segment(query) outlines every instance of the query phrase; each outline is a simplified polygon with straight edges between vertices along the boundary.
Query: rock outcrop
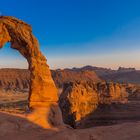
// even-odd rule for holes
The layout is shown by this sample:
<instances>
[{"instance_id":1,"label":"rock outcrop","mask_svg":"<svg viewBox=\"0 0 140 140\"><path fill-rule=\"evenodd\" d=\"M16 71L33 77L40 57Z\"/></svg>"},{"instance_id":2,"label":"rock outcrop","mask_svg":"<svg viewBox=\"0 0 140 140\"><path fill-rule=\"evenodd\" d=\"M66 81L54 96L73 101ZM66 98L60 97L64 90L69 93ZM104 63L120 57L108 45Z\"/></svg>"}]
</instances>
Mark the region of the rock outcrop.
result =
<instances>
[{"instance_id":1,"label":"rock outcrop","mask_svg":"<svg viewBox=\"0 0 140 140\"><path fill-rule=\"evenodd\" d=\"M120 72L108 69L95 67L88 66L88 67L68 69L66 69L60 70L62 69L55 70L51 70L52 77L58 89L62 89L63 88L63 84L67 82L73 82L82 80L98 82L104 81L111 82L125 83L130 84L128 83L135 84L139 84L140 82L140 72L136 70L137 71L124 72ZM17 91L21 90L19 91L27 90L24 88L26 84L27 85L29 87L30 75L28 70L16 69L0 69L0 82L3 84L0 84L0 89L8 90L6 89ZM15 86L17 79L18 81L18 87L15 87L14 84ZM59 90L60 92L62 91L60 90ZM5 77L6 75L6 79Z\"/></svg>"},{"instance_id":2,"label":"rock outcrop","mask_svg":"<svg viewBox=\"0 0 140 140\"><path fill-rule=\"evenodd\" d=\"M128 100L129 99L131 101L140 101L140 86L139 85L129 84L126 86L126 90L129 94Z\"/></svg>"},{"instance_id":3,"label":"rock outcrop","mask_svg":"<svg viewBox=\"0 0 140 140\"><path fill-rule=\"evenodd\" d=\"M122 103L126 103L127 101L128 94L123 86L117 83L110 83L102 82L97 84L97 83L81 81L82 82L78 82L70 83L65 84L62 94L60 95L60 99L59 103L63 114L63 118L65 123L69 124L73 127L77 127L81 121L82 120L86 118L87 116L95 111L99 105L104 104L110 105L110 104L114 102L115 103L119 102Z\"/></svg>"},{"instance_id":4,"label":"rock outcrop","mask_svg":"<svg viewBox=\"0 0 140 140\"><path fill-rule=\"evenodd\" d=\"M24 92L22 93L27 92L25 93L29 92L30 78L30 72L28 70L24 69L9 69L5 68L7 69L0 69L0 91L5 93L8 92L16 93L19 92L21 93Z\"/></svg>"},{"instance_id":5,"label":"rock outcrop","mask_svg":"<svg viewBox=\"0 0 140 140\"><path fill-rule=\"evenodd\" d=\"M53 80L50 72L49 67L46 62L46 59L40 51L39 49L39 45L37 40L33 35L31 26L20 20L16 18L8 16L0 16L0 49L4 46L6 42L10 42L11 44L11 48L18 50L20 53L22 55L27 59L31 76L30 75L29 103L29 107L33 109L32 113L28 118L35 123L40 124L38 125L43 125L43 127L51 127L51 125L57 125L61 123L62 123L60 111L56 111L60 109L59 108L57 104L58 99L57 90ZM53 114L53 119L51 115L51 114ZM56 121L58 122L60 123L56 123ZM41 116L44 115L46 116Z\"/></svg>"},{"instance_id":6,"label":"rock outcrop","mask_svg":"<svg viewBox=\"0 0 140 140\"><path fill-rule=\"evenodd\" d=\"M135 68L131 68L119 67L118 70L118 72L127 72L136 71L136 69Z\"/></svg>"},{"instance_id":7,"label":"rock outcrop","mask_svg":"<svg viewBox=\"0 0 140 140\"><path fill-rule=\"evenodd\" d=\"M0 90L2 90L4 92L8 91L19 92L29 91L30 77L30 71L26 69L20 69L4 68L5 69L0 69ZM67 82L71 82L83 80L89 81L93 81L94 78L94 82L100 82L102 81L97 75L94 71L84 70L80 71L64 70L51 70L52 77L58 89L62 89L63 88L63 84Z\"/></svg>"},{"instance_id":8,"label":"rock outcrop","mask_svg":"<svg viewBox=\"0 0 140 140\"><path fill-rule=\"evenodd\" d=\"M94 71L87 70L83 70L77 71L70 69L65 69L63 70L60 69L56 70L52 70L52 76L58 88L62 88L64 83L69 82L82 81L80 80L91 81L95 80L93 81L95 82L100 82L103 80L101 79L100 79Z\"/></svg>"},{"instance_id":9,"label":"rock outcrop","mask_svg":"<svg viewBox=\"0 0 140 140\"><path fill-rule=\"evenodd\" d=\"M69 69L67 70L78 71L84 71L82 70L94 71L97 75L100 78L108 82L112 82L113 80L113 82L124 83L139 84L140 84L140 70L136 70L135 68L127 68L121 67L117 69L119 70L114 70L100 67L90 66L85 66L81 68L77 68Z\"/></svg>"}]
</instances>

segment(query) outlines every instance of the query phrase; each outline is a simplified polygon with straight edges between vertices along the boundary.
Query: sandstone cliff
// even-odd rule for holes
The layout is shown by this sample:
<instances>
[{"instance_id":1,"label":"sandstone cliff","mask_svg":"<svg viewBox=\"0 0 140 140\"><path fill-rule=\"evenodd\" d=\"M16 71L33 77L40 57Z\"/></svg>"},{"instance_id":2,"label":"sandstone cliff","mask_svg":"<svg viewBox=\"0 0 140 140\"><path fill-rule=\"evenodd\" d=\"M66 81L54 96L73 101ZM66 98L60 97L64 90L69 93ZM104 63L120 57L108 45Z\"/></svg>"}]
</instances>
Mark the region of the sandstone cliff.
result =
<instances>
[{"instance_id":1,"label":"sandstone cliff","mask_svg":"<svg viewBox=\"0 0 140 140\"><path fill-rule=\"evenodd\" d=\"M82 81L80 82L76 82L65 84L62 94L61 94L59 103L63 114L63 118L65 123L69 124L74 127L78 127L78 126L81 122L81 120L86 118L87 116L95 111L99 105L105 104L109 105L113 103L125 103L127 102L128 92L127 94L126 89L123 85L116 83L108 83L104 82L100 83L88 82Z\"/></svg>"},{"instance_id":2,"label":"sandstone cliff","mask_svg":"<svg viewBox=\"0 0 140 140\"><path fill-rule=\"evenodd\" d=\"M30 72L29 70L21 69L10 69L4 68L6 69L0 69L0 89L5 91L9 90L17 92L16 91L24 92L22 91L29 91ZM78 71L60 70L53 70L51 71L52 77L58 89L59 88L63 88L63 84L67 82L71 82L83 80L90 81L98 82L102 81L97 75L94 71L90 71L86 70Z\"/></svg>"},{"instance_id":3,"label":"sandstone cliff","mask_svg":"<svg viewBox=\"0 0 140 140\"><path fill-rule=\"evenodd\" d=\"M82 70L78 71L65 69L63 70L52 70L52 76L54 80L56 85L57 85L58 88L62 88L64 83L69 82L79 81L83 80L88 81L100 82L102 81L97 75L94 71L86 70Z\"/></svg>"},{"instance_id":4,"label":"sandstone cliff","mask_svg":"<svg viewBox=\"0 0 140 140\"><path fill-rule=\"evenodd\" d=\"M104 80L109 82L113 81L114 82L125 83L140 84L140 72L134 69L130 68L128 69L124 68L120 68L116 71L109 69L94 67L90 66L86 66L82 68L64 69L65 70L58 69L60 70L51 70L52 77L57 87L58 88L62 88L64 83L69 82L71 82L83 80L89 81L100 82ZM30 72L28 70L16 69L0 69L0 88L5 90L22 91L27 91L26 87L29 87ZM14 86L17 85L17 87Z\"/></svg>"},{"instance_id":5,"label":"sandstone cliff","mask_svg":"<svg viewBox=\"0 0 140 140\"><path fill-rule=\"evenodd\" d=\"M29 92L29 87L30 77L30 73L29 71L25 69L26 70L22 69L0 69L0 89L4 92L9 91L18 92L16 91L23 92Z\"/></svg>"},{"instance_id":6,"label":"sandstone cliff","mask_svg":"<svg viewBox=\"0 0 140 140\"><path fill-rule=\"evenodd\" d=\"M98 67L92 66L83 66L85 67L77 68L70 69L68 70L78 71L87 70L96 72L96 73L100 78L105 80L106 81L110 82L110 81L122 83L140 84L140 71L135 69L136 68L129 68L119 67L118 70L114 70L107 68Z\"/></svg>"}]
</instances>

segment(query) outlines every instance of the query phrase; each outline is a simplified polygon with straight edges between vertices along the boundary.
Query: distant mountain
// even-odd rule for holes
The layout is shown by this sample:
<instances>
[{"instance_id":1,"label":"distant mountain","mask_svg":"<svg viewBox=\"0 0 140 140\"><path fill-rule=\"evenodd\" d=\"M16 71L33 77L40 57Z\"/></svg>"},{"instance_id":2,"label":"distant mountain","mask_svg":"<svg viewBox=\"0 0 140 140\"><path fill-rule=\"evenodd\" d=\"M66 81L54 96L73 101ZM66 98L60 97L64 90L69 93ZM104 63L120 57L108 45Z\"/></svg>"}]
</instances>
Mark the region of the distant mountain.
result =
<instances>
[{"instance_id":1,"label":"distant mountain","mask_svg":"<svg viewBox=\"0 0 140 140\"><path fill-rule=\"evenodd\" d=\"M123 83L129 83L136 84L140 84L140 71L134 70L136 71L117 71L111 74L102 75L101 78L102 78L107 81L111 81Z\"/></svg>"},{"instance_id":2,"label":"distant mountain","mask_svg":"<svg viewBox=\"0 0 140 140\"><path fill-rule=\"evenodd\" d=\"M86 66L79 68L65 69L66 70L78 71L87 70L97 72L95 73L99 75L97 76L100 76L113 73L115 72L115 70L111 70L113 69L99 67L87 65L88 66Z\"/></svg>"},{"instance_id":3,"label":"distant mountain","mask_svg":"<svg viewBox=\"0 0 140 140\"><path fill-rule=\"evenodd\" d=\"M0 89L6 91L10 90L17 91L27 91L29 90L30 74L29 70L21 69L0 69ZM77 71L69 70L52 70L52 76L54 80L56 85L58 88L62 88L64 83L67 82L71 82L84 80L89 81L98 82L102 81L97 75L94 71L84 70Z\"/></svg>"},{"instance_id":4,"label":"distant mountain","mask_svg":"<svg viewBox=\"0 0 140 140\"><path fill-rule=\"evenodd\" d=\"M55 83L58 88L62 88L64 83L67 82L72 82L84 80L88 81L92 81L96 83L98 82L105 81L110 82L110 81L114 82L125 83L140 84L140 71L135 69L136 68L125 68L121 67L117 69L119 70L114 70L106 68L91 66L88 65L81 68L63 69L51 70L53 79L54 79ZM29 90L30 74L29 70L23 69L0 69L0 89L3 90L3 88L6 92L8 90L21 91L27 91Z\"/></svg>"},{"instance_id":5,"label":"distant mountain","mask_svg":"<svg viewBox=\"0 0 140 140\"><path fill-rule=\"evenodd\" d=\"M129 68L119 67L118 70L114 70L106 68L91 66L87 65L89 66L85 66L81 68L72 68L73 71L77 71L86 70L94 71L100 78L105 80L106 81L111 81L116 82L125 83L140 84L140 70L136 70L135 68Z\"/></svg>"},{"instance_id":6,"label":"distant mountain","mask_svg":"<svg viewBox=\"0 0 140 140\"><path fill-rule=\"evenodd\" d=\"M118 72L129 72L136 71L136 69L135 68L131 68L119 67L118 70Z\"/></svg>"}]
</instances>

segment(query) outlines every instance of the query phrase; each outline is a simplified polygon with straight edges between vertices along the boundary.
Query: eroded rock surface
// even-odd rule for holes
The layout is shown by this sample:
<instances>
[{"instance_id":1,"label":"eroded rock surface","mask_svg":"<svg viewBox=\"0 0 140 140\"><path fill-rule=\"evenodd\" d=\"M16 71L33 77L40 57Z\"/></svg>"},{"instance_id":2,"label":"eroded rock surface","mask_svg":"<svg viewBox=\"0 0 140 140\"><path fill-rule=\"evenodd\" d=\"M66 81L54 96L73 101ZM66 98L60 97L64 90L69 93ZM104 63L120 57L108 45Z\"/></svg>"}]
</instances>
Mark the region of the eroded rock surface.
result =
<instances>
[{"instance_id":1,"label":"eroded rock surface","mask_svg":"<svg viewBox=\"0 0 140 140\"><path fill-rule=\"evenodd\" d=\"M52 70L52 76L58 88L63 88L63 84L67 82L72 82L84 80L88 82L88 81L101 82L102 80L94 71L86 70L81 70L77 71L72 69L65 69L63 70L60 69L56 70Z\"/></svg>"},{"instance_id":2,"label":"eroded rock surface","mask_svg":"<svg viewBox=\"0 0 140 140\"><path fill-rule=\"evenodd\" d=\"M13 93L22 92L24 93L29 92L30 78L30 74L29 70L23 69L11 69L8 68L4 69L0 69L0 92L6 93L9 92Z\"/></svg>"},{"instance_id":3,"label":"eroded rock surface","mask_svg":"<svg viewBox=\"0 0 140 140\"><path fill-rule=\"evenodd\" d=\"M30 71L26 69L19 69L7 68L3 68L5 69L0 69L0 90L7 91L24 91L29 91ZM102 81L97 75L94 71L83 70L81 71L63 70L51 70L52 77L58 89L62 89L63 88L63 84L67 82L71 82L83 80L90 81L98 82Z\"/></svg>"},{"instance_id":4,"label":"eroded rock surface","mask_svg":"<svg viewBox=\"0 0 140 140\"><path fill-rule=\"evenodd\" d=\"M53 80L52 79L49 67L46 62L46 59L40 51L39 49L39 45L37 40L33 35L31 26L20 20L16 18L8 16L0 16L0 49L4 46L6 42L10 42L11 44L11 48L18 50L22 56L23 55L27 60L29 65L29 69L31 74L30 80L29 103L30 109L31 107L34 111L32 112L35 112L36 108L38 113L38 107L43 108L47 108L46 110L46 114L47 114L46 118L47 128L50 124L49 122L51 111L54 115L58 114L57 115L61 116L61 112L60 114L53 112L51 105L52 106L57 106L58 97L57 94L57 90ZM37 117L36 116L32 117L32 116L28 119L35 121L40 118L35 118ZM60 122L61 124L61 120L57 120ZM55 118L59 118L61 117L57 117ZM59 108L60 107L56 108L59 109ZM41 110L44 111L44 109Z\"/></svg>"},{"instance_id":5,"label":"eroded rock surface","mask_svg":"<svg viewBox=\"0 0 140 140\"><path fill-rule=\"evenodd\" d=\"M81 81L80 82L76 82L65 84L62 94L60 95L60 99L59 103L63 114L63 118L65 123L69 124L74 127L78 127L78 125L84 120L82 119L86 119L88 115L90 115L92 112L94 115L94 111L96 111L99 105L109 105L113 103L126 103L127 101L128 93L126 92L126 88L120 84L116 83L107 83L105 82L97 83Z\"/></svg>"}]
</instances>

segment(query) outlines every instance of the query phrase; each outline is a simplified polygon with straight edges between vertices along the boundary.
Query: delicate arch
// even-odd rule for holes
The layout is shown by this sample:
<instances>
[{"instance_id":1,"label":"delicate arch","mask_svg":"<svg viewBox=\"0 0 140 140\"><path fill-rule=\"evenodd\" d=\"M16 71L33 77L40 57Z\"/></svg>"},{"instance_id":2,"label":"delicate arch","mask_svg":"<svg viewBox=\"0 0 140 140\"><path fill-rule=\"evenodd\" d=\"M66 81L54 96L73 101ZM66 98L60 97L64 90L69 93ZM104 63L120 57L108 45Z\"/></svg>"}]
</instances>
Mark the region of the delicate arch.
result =
<instances>
[{"instance_id":1,"label":"delicate arch","mask_svg":"<svg viewBox=\"0 0 140 140\"><path fill-rule=\"evenodd\" d=\"M33 35L31 26L20 20L16 18L8 16L0 16L0 48L2 48L6 42L11 42L11 48L18 50L27 60L29 65L29 69L31 74L30 86L29 97L29 107L33 108L44 107L49 108L46 110L47 112L47 120L45 115L44 117L44 121L46 118L47 122L46 123L50 122L48 118L49 114L48 113L51 113L51 109L54 112L58 112L59 108L58 106L56 110L56 108L58 99L57 90L53 80L52 79L50 71L48 66L46 62L46 59L40 51L39 49L39 45L37 40ZM57 113L54 115L58 114L58 115L60 119L56 121L62 120L61 119L61 117L60 113ZM50 105L55 105L55 110L53 107L53 110ZM51 121L54 123L52 120Z\"/></svg>"}]
</instances>

